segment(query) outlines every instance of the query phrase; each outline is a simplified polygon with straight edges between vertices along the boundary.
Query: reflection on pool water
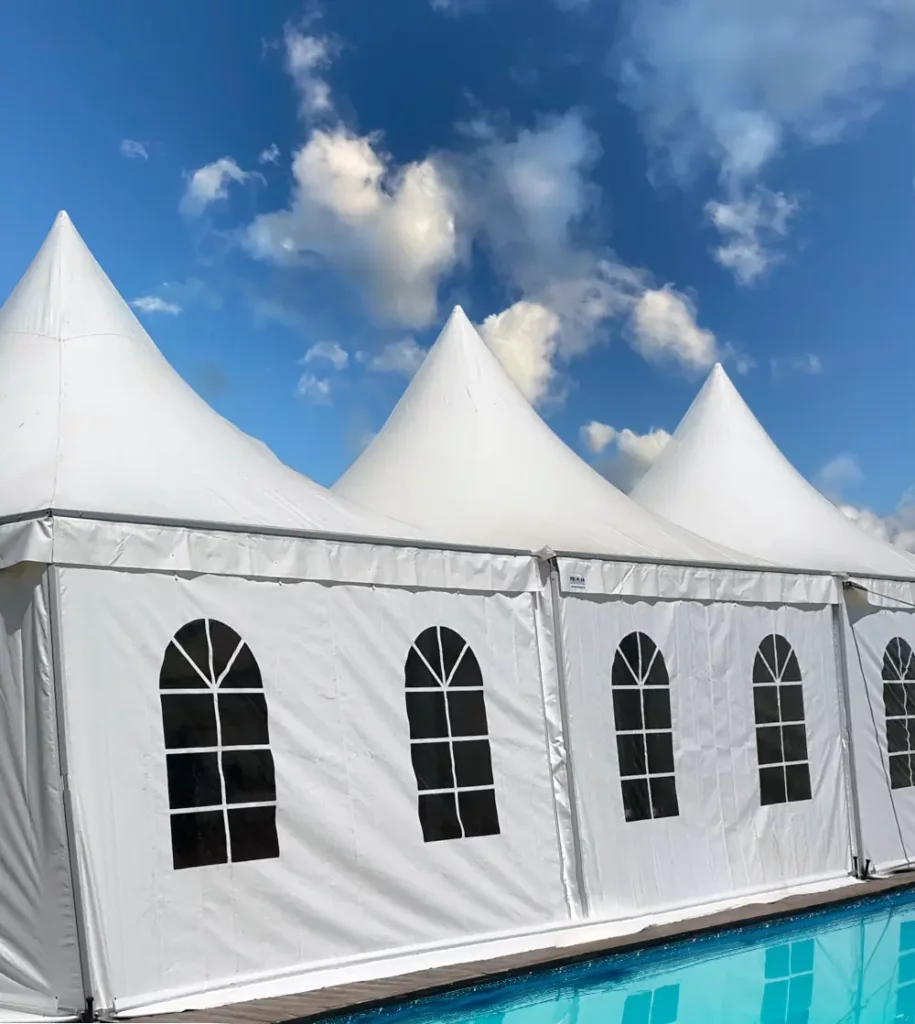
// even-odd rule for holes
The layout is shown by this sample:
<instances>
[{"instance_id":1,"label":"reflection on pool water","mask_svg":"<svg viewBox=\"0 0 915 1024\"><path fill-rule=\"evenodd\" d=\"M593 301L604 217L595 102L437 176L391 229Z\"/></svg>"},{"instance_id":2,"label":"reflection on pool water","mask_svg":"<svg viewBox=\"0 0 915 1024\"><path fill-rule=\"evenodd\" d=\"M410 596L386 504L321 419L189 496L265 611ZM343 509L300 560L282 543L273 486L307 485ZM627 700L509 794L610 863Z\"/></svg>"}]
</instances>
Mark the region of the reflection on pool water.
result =
<instances>
[{"instance_id":1,"label":"reflection on pool water","mask_svg":"<svg viewBox=\"0 0 915 1024\"><path fill-rule=\"evenodd\" d=\"M900 894L861 901L835 909L578 964L363 1013L346 1018L354 1024L458 1024L748 1024L915 1024L915 890Z\"/></svg>"}]
</instances>

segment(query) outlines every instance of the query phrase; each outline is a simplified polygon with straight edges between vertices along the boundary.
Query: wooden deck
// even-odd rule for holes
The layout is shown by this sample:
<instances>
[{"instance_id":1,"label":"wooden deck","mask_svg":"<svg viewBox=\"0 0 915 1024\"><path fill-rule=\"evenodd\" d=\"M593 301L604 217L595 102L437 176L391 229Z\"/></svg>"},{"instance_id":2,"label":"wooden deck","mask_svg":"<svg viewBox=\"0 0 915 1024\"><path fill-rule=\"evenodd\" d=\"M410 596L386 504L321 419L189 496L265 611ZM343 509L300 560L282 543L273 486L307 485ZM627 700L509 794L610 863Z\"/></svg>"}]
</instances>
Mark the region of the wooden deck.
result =
<instances>
[{"instance_id":1,"label":"wooden deck","mask_svg":"<svg viewBox=\"0 0 915 1024\"><path fill-rule=\"evenodd\" d=\"M772 919L915 885L914 871L879 880L872 880L821 893L788 897L775 902L750 904L740 908L675 923L648 927L636 933L578 945L536 950L483 961L421 971L392 978L348 984L295 995L251 1001L208 1010L188 1011L132 1019L151 1024L276 1024L283 1022L306 1024L405 997L413 997L483 980L489 980L523 972L532 968L570 963L610 952L627 950L738 925Z\"/></svg>"}]
</instances>

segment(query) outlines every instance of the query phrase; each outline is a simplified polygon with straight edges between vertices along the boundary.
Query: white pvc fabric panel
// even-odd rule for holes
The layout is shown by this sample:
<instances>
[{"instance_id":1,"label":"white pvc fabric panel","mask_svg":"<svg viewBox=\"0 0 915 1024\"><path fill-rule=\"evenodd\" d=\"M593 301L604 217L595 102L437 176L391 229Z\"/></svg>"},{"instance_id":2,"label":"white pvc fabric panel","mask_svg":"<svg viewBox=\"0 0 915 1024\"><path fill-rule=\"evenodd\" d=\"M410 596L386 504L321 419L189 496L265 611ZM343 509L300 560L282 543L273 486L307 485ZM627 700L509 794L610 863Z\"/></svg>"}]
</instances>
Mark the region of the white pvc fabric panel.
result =
<instances>
[{"instance_id":1,"label":"white pvc fabric panel","mask_svg":"<svg viewBox=\"0 0 915 1024\"><path fill-rule=\"evenodd\" d=\"M569 915L560 866L532 595L477 595L211 577L182 578L165 575L62 568L60 576L64 673L76 833L84 878L92 978L98 1005L134 1011L160 1001L208 992L196 1005L217 1005L232 998L228 986L275 980L261 995L307 989L309 971L482 936L567 922ZM269 721L269 742L275 768L277 857L175 870L170 840L169 795L159 683L164 651L183 624L203 618L221 621L241 635L259 665ZM419 823L403 671L412 642L429 626L448 626L468 642L482 671L499 833L426 843Z\"/></svg>"},{"instance_id":2,"label":"white pvc fabric panel","mask_svg":"<svg viewBox=\"0 0 915 1024\"><path fill-rule=\"evenodd\" d=\"M852 732L859 797L864 858L871 860L872 869L880 871L915 862L915 788L902 765L892 770L889 745L904 758L906 749L915 750L915 660L908 659L905 646L915 651L915 608L911 607L915 585L895 584L882 585L874 581L862 581L869 591L847 591L843 619L850 692ZM898 596L881 597L879 589ZM886 684L898 693L885 693ZM888 737L888 730L895 730L895 736Z\"/></svg>"},{"instance_id":3,"label":"white pvc fabric panel","mask_svg":"<svg viewBox=\"0 0 915 1024\"><path fill-rule=\"evenodd\" d=\"M830 609L677 601L661 602L595 597L567 597L563 603L563 640L572 762L581 836L582 864L590 916L610 918L701 904L722 897L774 890L801 882L840 877L850 869L849 831L840 728L835 653ZM627 821L621 790L612 681L614 659L622 640L636 631L650 638L665 661L668 677L678 815ZM775 633L789 640L801 669L811 798L762 806L756 740L753 676L755 656L763 638Z\"/></svg>"},{"instance_id":4,"label":"white pvc fabric panel","mask_svg":"<svg viewBox=\"0 0 915 1024\"><path fill-rule=\"evenodd\" d=\"M58 756L49 613L43 566L25 564L0 572L0 777L2 784L0 812L0 1020L19 1020L23 1014L66 1016L81 1011L84 1005L63 809L61 773Z\"/></svg>"}]
</instances>

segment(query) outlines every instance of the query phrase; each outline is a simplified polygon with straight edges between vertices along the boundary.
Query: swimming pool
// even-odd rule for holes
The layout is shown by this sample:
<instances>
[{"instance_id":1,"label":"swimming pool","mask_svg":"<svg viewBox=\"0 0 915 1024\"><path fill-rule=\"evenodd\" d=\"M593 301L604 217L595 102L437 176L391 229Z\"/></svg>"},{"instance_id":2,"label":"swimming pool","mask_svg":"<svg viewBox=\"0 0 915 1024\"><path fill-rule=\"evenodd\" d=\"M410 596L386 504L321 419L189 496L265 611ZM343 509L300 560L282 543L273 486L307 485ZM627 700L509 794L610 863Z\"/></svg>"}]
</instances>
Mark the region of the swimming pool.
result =
<instances>
[{"instance_id":1,"label":"swimming pool","mask_svg":"<svg viewBox=\"0 0 915 1024\"><path fill-rule=\"evenodd\" d=\"M915 1024L915 889L809 914L520 976L336 1019L336 1024L576 1024L887 1024Z\"/></svg>"}]
</instances>

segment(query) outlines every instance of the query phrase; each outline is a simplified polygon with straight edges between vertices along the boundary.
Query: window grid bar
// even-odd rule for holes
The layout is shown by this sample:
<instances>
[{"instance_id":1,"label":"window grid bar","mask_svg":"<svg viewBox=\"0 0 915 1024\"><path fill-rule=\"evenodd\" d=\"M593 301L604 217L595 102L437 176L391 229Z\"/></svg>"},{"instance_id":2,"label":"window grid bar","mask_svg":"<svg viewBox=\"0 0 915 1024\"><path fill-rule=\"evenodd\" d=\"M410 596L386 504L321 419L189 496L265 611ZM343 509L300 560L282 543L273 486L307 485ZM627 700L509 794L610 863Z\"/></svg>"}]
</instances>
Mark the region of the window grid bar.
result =
<instances>
[{"instance_id":1,"label":"window grid bar","mask_svg":"<svg viewBox=\"0 0 915 1024\"><path fill-rule=\"evenodd\" d=\"M411 739L411 744L420 745L427 744L442 743L450 741L454 743L458 743L466 741L473 741L488 740L488 736L485 733L480 735L473 735L449 737L444 735L433 737L428 737ZM231 748L235 750L240 748Z\"/></svg>"},{"instance_id":2,"label":"window grid bar","mask_svg":"<svg viewBox=\"0 0 915 1024\"><path fill-rule=\"evenodd\" d=\"M458 786L446 788L426 789L418 789L419 796L425 795L454 794L455 796L465 792L473 792L494 791L495 787L494 783L480 786Z\"/></svg>"},{"instance_id":3,"label":"window grid bar","mask_svg":"<svg viewBox=\"0 0 915 1024\"><path fill-rule=\"evenodd\" d=\"M270 743L263 744L228 745L220 746L191 747L173 748L166 748L166 755L189 753L220 753L224 751L230 752L252 750L270 750Z\"/></svg>"},{"instance_id":4,"label":"window grid bar","mask_svg":"<svg viewBox=\"0 0 915 1024\"><path fill-rule=\"evenodd\" d=\"M188 814L200 812L229 811L236 809L243 809L267 806L277 806L277 800L265 801L235 803L224 805L208 805L183 808L170 809L170 815L175 815Z\"/></svg>"},{"instance_id":5,"label":"window grid bar","mask_svg":"<svg viewBox=\"0 0 915 1024\"><path fill-rule=\"evenodd\" d=\"M456 767L456 762L452 732L449 702L446 696L445 701L445 710L448 747L453 780L456 788L458 783ZM466 832L460 811L459 801L455 799L455 812L460 829L462 838L466 838ZM444 655L441 638L441 627L436 627L436 634L438 639L440 659L441 668L444 675ZM443 679L443 691L447 688Z\"/></svg>"},{"instance_id":6,"label":"window grid bar","mask_svg":"<svg viewBox=\"0 0 915 1024\"><path fill-rule=\"evenodd\" d=\"M214 711L216 722L217 760L223 809L223 819L228 863L232 863L232 853L228 819L227 802L227 792L222 753L222 727L219 703L219 692L217 687L213 686L212 692L214 704ZM206 634L209 653L211 677L213 674L213 652L211 632L211 620L206 618Z\"/></svg>"},{"instance_id":7,"label":"window grid bar","mask_svg":"<svg viewBox=\"0 0 915 1024\"><path fill-rule=\"evenodd\" d=\"M160 695L195 695L212 692L212 687L201 687L192 688L160 688ZM219 687L217 692L229 694L264 694L263 687L229 687L223 688Z\"/></svg>"},{"instance_id":8,"label":"window grid bar","mask_svg":"<svg viewBox=\"0 0 915 1024\"><path fill-rule=\"evenodd\" d=\"M440 685L438 686L410 686L406 687L406 693L417 693L421 692L432 693L457 692L483 692L484 686L450 686L445 687ZM233 692L246 692L241 690L233 690Z\"/></svg>"},{"instance_id":9,"label":"window grid bar","mask_svg":"<svg viewBox=\"0 0 915 1024\"><path fill-rule=\"evenodd\" d=\"M627 781L632 780L645 780L667 778L675 778L675 772L649 772L643 774L625 775L621 775L620 778Z\"/></svg>"}]
</instances>

